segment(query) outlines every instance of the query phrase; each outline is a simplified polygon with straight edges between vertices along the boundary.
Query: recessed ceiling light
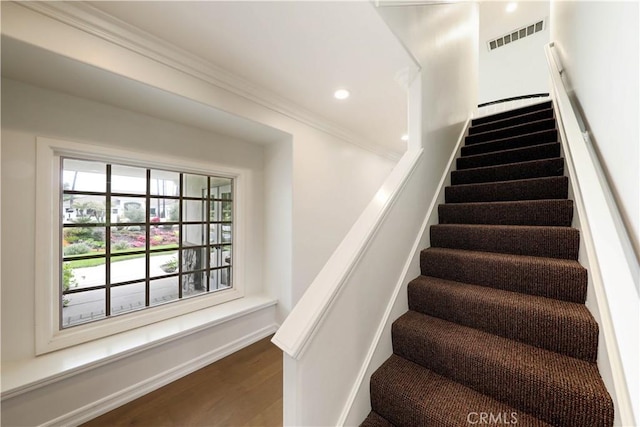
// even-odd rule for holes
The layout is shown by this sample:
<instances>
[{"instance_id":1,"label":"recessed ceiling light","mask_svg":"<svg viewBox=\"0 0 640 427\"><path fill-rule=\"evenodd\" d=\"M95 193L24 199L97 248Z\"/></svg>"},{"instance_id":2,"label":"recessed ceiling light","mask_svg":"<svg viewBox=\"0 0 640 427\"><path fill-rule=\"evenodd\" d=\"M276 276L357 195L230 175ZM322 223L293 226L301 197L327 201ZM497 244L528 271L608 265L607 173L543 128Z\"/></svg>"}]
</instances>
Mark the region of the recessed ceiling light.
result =
<instances>
[{"instance_id":1,"label":"recessed ceiling light","mask_svg":"<svg viewBox=\"0 0 640 427\"><path fill-rule=\"evenodd\" d=\"M402 141L408 141L409 139L409 138L408 134L403 134L401 138Z\"/></svg>"},{"instance_id":2,"label":"recessed ceiling light","mask_svg":"<svg viewBox=\"0 0 640 427\"><path fill-rule=\"evenodd\" d=\"M510 13L515 11L517 8L517 3L515 2L511 2L507 4L506 8L506 12Z\"/></svg>"},{"instance_id":3,"label":"recessed ceiling light","mask_svg":"<svg viewBox=\"0 0 640 427\"><path fill-rule=\"evenodd\" d=\"M348 90L344 89L339 89L334 92L334 98L341 100L347 99L350 95L350 93Z\"/></svg>"}]
</instances>

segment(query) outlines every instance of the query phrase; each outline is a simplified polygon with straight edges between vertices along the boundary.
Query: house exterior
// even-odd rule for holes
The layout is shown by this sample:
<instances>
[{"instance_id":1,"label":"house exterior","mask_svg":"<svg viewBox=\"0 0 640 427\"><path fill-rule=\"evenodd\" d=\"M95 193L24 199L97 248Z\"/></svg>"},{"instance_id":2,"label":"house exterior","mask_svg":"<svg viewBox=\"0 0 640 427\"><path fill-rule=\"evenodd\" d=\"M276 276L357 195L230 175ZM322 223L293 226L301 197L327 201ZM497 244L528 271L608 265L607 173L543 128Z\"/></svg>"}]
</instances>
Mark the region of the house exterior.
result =
<instances>
[{"instance_id":1,"label":"house exterior","mask_svg":"<svg viewBox=\"0 0 640 427\"><path fill-rule=\"evenodd\" d=\"M348 128L265 91L202 61L173 44L111 17L97 5L2 2L2 416L7 425L79 424L274 333L372 202L403 154L405 144L376 145L360 121ZM211 168L233 177L240 198L233 244L240 261L234 275L234 287L216 295L214 304L192 300L186 312L167 306L142 320L136 315L116 319L108 325L59 332L50 264L58 263L59 227L46 212L60 188L41 170L41 147L72 152L92 152L123 161L130 155L139 163L173 164L189 170ZM558 45L566 76L583 113L633 247L636 281L640 237L638 101L638 4L634 2L551 2L545 23L549 38ZM350 4L349 12L367 24L389 25L404 40L388 49L408 64L405 73L409 144L425 149L424 197L414 204L426 208L439 187L439 182L462 129L480 101L478 84L488 77L479 64L482 6L474 3L382 4L379 12L369 3ZM341 407L347 399L342 394L288 398L287 388L298 381L295 376L312 365L285 363L285 420L295 418L307 401L323 401L316 407L319 414L327 407ZM121 196L108 212L79 212L68 198L61 206L69 223L81 216L121 218L136 200ZM390 252L388 273L397 279L410 247ZM397 218L407 236L416 234L425 213ZM148 213L165 222L169 213L158 204ZM637 396L638 378L626 377L631 396ZM418 16L430 25L408 25ZM638 312L628 314L629 323L638 323ZM220 228L221 238L226 240L230 229ZM55 257L43 258L42 250L51 250ZM638 336L627 337L637 350ZM351 416L356 418L365 409L354 409Z\"/></svg>"}]
</instances>

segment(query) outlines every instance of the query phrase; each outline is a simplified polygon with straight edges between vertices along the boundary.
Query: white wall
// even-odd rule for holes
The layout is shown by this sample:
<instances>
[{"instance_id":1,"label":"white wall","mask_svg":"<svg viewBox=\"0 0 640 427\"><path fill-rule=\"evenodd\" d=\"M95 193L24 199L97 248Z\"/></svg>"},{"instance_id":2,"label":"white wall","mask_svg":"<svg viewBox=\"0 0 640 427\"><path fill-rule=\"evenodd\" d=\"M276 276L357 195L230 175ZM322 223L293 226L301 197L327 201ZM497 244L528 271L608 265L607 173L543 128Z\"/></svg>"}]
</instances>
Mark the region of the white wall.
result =
<instances>
[{"instance_id":1,"label":"white wall","mask_svg":"<svg viewBox=\"0 0 640 427\"><path fill-rule=\"evenodd\" d=\"M638 123L640 115L639 108L640 91L639 86L639 2L588 2L554 1L551 5L551 38L558 50L559 58L565 69L564 77L570 94L582 111L591 138L597 151L626 225L631 234L636 253L640 255L640 144Z\"/></svg>"},{"instance_id":2,"label":"white wall","mask_svg":"<svg viewBox=\"0 0 640 427\"><path fill-rule=\"evenodd\" d=\"M289 320L296 316L289 328L286 322L276 336L278 343L290 351L285 357L285 425L359 425L370 411L369 382L370 374L391 354L390 323L407 309L406 283L419 275L418 254L414 252L416 240L422 238L421 229L431 202L436 197L441 179L461 133L477 102L477 43L478 16L476 3L379 8L381 15L417 59L422 67L421 80L413 83L412 90L422 88L422 97L409 105L410 116L422 104L422 133L413 151L408 151L367 209L350 234L353 240L345 240L333 259L323 270L326 286L336 290L335 298L330 298L319 291L325 283L318 281L302 301L309 312L321 310L312 303L328 298L331 302L321 308L327 312L318 319L295 309ZM388 196L394 200L379 222L375 220ZM375 230L363 249L363 230ZM351 257L355 257L353 269L343 264L351 262ZM428 246L428 232L420 243ZM394 300L395 292L400 287L398 298Z\"/></svg>"},{"instance_id":3,"label":"white wall","mask_svg":"<svg viewBox=\"0 0 640 427\"><path fill-rule=\"evenodd\" d=\"M262 293L263 237L263 146L236 140L75 97L65 95L10 80L2 79L2 113L3 165L2 196L4 209L2 226L4 230L2 245L5 251L3 263L2 355L4 362L32 357L34 353L34 274L33 263L37 240L34 234L35 214L35 153L37 136L46 136L75 141L118 147L124 149L228 165L249 170L247 206L247 264L252 267L246 271L246 294Z\"/></svg>"},{"instance_id":4,"label":"white wall","mask_svg":"<svg viewBox=\"0 0 640 427\"><path fill-rule=\"evenodd\" d=\"M549 1L520 1L516 10L510 13L506 12L506 2L479 2L480 25L479 40L479 104L516 96L538 93L549 93L549 88L544 50L544 45L549 43L549 29L548 22L544 30L511 43L490 51L487 46L487 41L507 34L524 26L531 24L549 17Z\"/></svg>"},{"instance_id":5,"label":"white wall","mask_svg":"<svg viewBox=\"0 0 640 427\"><path fill-rule=\"evenodd\" d=\"M279 300L277 310L279 323L282 322L293 306L292 301L291 279L292 271L292 145L291 137L281 142L267 145L264 152L264 178L265 208L264 223L269 224L265 229L264 252L268 261L264 266L265 285L269 293L278 296Z\"/></svg>"},{"instance_id":6,"label":"white wall","mask_svg":"<svg viewBox=\"0 0 640 427\"><path fill-rule=\"evenodd\" d=\"M427 151L427 156L434 158L433 165L438 165L437 170L440 174L456 142L461 127L469 116L472 107L478 102L478 5L453 5L439 4L441 5L386 7L378 8L381 15L418 61L422 69L422 144ZM440 175L434 175L427 192L433 193Z\"/></svg>"},{"instance_id":7,"label":"white wall","mask_svg":"<svg viewBox=\"0 0 640 427\"><path fill-rule=\"evenodd\" d=\"M393 161L353 145L341 138L256 101L230 92L211 83L19 6L5 3L2 7L3 34L61 55L259 123L280 130L292 137L262 149L240 141L222 143L210 133L87 101L22 86L30 95L26 97L17 96L19 84L3 86L2 202L3 274L2 303L2 359L28 361L34 359L33 268L26 266L34 249L33 219L30 214L21 215L13 208L15 199L33 210L35 135L126 146L133 149L156 149L170 155L200 159L213 154L212 145L229 165L242 164L251 168L256 214L248 235L255 233L260 250L253 252L255 289L261 288L282 301L278 318L284 316L304 291L394 165ZM35 397L44 392L37 390L3 403L3 418L18 420L22 413L42 422L91 402L101 406L100 400L117 388L136 383L125 359L113 364L113 378L109 388L98 392L84 396L83 401L43 407ZM225 333L209 332L223 338L211 340L211 347L220 348L241 336L250 336L252 332L271 322L276 313L270 313L231 323ZM144 375L161 374L166 367L158 358L167 349L163 346L145 352L148 369ZM67 393L92 378L90 371L85 375L64 380ZM24 230L26 238L10 243L12 256L7 256L9 244L7 230ZM261 181L271 184L292 185L279 194L260 185ZM181 362L189 363L197 355L191 349L185 344ZM57 393L55 383L45 391L62 399L69 394ZM283 239L266 243L263 235ZM36 93L39 104L29 103Z\"/></svg>"}]
</instances>

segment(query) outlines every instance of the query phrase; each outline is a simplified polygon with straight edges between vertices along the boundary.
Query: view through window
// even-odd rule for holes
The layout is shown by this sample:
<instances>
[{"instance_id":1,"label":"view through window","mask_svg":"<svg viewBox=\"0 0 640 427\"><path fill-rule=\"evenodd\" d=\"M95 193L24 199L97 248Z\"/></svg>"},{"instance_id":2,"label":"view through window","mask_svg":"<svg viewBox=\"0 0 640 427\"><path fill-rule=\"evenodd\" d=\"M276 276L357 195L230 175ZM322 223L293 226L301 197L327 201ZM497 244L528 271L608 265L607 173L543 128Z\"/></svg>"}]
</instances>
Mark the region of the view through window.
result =
<instances>
[{"instance_id":1,"label":"view through window","mask_svg":"<svg viewBox=\"0 0 640 427\"><path fill-rule=\"evenodd\" d=\"M61 208L60 321L64 328L228 288L232 286L233 205L233 180L229 178L121 165L97 161L68 158L62 158Z\"/></svg>"}]
</instances>

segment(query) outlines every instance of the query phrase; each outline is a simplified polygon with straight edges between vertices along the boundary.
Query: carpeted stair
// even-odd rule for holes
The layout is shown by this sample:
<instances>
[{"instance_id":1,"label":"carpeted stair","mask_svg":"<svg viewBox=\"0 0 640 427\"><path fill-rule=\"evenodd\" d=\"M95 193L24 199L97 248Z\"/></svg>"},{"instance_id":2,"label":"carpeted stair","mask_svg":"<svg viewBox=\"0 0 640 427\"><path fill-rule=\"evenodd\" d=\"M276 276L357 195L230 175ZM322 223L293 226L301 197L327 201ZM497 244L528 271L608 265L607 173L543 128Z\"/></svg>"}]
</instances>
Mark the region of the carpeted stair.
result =
<instances>
[{"instance_id":1,"label":"carpeted stair","mask_svg":"<svg viewBox=\"0 0 640 427\"><path fill-rule=\"evenodd\" d=\"M551 102L544 103L473 120L451 179L451 185L445 189L445 204L439 206L439 224L430 228L431 246L421 252L421 275L408 284L409 311L394 322L392 329L393 355L372 375L370 385L372 411L361 425L367 427L388 426L453 427L479 424L535 426L609 427L613 425L614 407L597 369L598 326L586 307L587 271L577 262L580 239L578 230L572 228L573 202L568 199L568 185Z\"/></svg>"}]
</instances>

